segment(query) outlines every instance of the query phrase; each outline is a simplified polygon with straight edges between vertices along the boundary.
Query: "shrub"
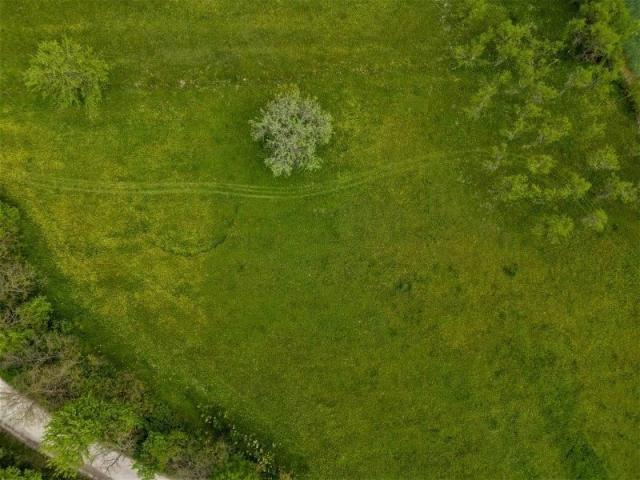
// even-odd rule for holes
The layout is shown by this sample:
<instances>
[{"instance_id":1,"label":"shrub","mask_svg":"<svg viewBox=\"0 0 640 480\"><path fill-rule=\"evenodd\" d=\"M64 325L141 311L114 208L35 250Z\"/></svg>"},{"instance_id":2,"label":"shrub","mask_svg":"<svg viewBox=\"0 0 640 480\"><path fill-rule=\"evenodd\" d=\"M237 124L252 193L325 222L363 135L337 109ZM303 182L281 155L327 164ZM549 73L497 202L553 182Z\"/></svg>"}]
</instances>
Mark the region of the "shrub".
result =
<instances>
[{"instance_id":1,"label":"shrub","mask_svg":"<svg viewBox=\"0 0 640 480\"><path fill-rule=\"evenodd\" d=\"M527 167L529 171L533 174L538 175L545 175L549 174L556 164L554 158L549 155L543 155L539 155L531 156L527 161Z\"/></svg>"},{"instance_id":2,"label":"shrub","mask_svg":"<svg viewBox=\"0 0 640 480\"><path fill-rule=\"evenodd\" d=\"M102 99L102 91L107 82L109 69L108 64L95 55L91 48L83 47L64 37L61 42L53 41L47 41L40 44L36 55L32 57L29 68L25 74L25 83L28 88L47 99L51 99L60 108L75 106L84 106L89 116L95 116L98 105Z\"/></svg>"},{"instance_id":3,"label":"shrub","mask_svg":"<svg viewBox=\"0 0 640 480\"><path fill-rule=\"evenodd\" d=\"M17 209L0 202L0 262L7 260L9 256L15 254L17 248L19 237L19 213Z\"/></svg>"},{"instance_id":4,"label":"shrub","mask_svg":"<svg viewBox=\"0 0 640 480\"><path fill-rule=\"evenodd\" d=\"M21 305L16 310L17 318L20 324L21 328L30 328L37 332L45 332L48 327L49 321L52 311L52 305L42 296L38 296Z\"/></svg>"},{"instance_id":5,"label":"shrub","mask_svg":"<svg viewBox=\"0 0 640 480\"><path fill-rule=\"evenodd\" d=\"M587 160L589 167L594 170L604 170L615 171L620 169L620 164L618 156L615 150L611 146L607 146L592 153Z\"/></svg>"},{"instance_id":6,"label":"shrub","mask_svg":"<svg viewBox=\"0 0 640 480\"><path fill-rule=\"evenodd\" d=\"M605 188L605 196L610 199L619 201L625 204L632 204L638 201L639 196L639 189L630 181L621 180L617 175L613 174L607 181Z\"/></svg>"},{"instance_id":7,"label":"shrub","mask_svg":"<svg viewBox=\"0 0 640 480\"><path fill-rule=\"evenodd\" d=\"M525 175L520 174L518 175L513 175L504 177L501 182L497 193L497 197L500 201L507 202L512 202L529 198L532 193L528 177Z\"/></svg>"},{"instance_id":8,"label":"shrub","mask_svg":"<svg viewBox=\"0 0 640 480\"><path fill-rule=\"evenodd\" d=\"M312 98L302 98L299 90L295 88L279 94L262 110L260 118L250 122L252 139L262 143L269 154L264 163L270 168L274 176L289 176L294 170L311 171L319 169L322 161L316 154L318 147L328 144L332 134L332 118L328 113L324 112L316 100Z\"/></svg>"},{"instance_id":9,"label":"shrub","mask_svg":"<svg viewBox=\"0 0 640 480\"><path fill-rule=\"evenodd\" d=\"M252 463L238 457L236 457L223 469L217 472L210 478L213 480L260 480L261 476L256 472L255 467Z\"/></svg>"},{"instance_id":10,"label":"shrub","mask_svg":"<svg viewBox=\"0 0 640 480\"><path fill-rule=\"evenodd\" d=\"M537 234L543 237L552 244L557 245L562 243L572 235L575 226L573 220L569 217L565 215L547 215L536 228L535 230Z\"/></svg>"},{"instance_id":11,"label":"shrub","mask_svg":"<svg viewBox=\"0 0 640 480\"><path fill-rule=\"evenodd\" d=\"M34 292L37 285L37 277L35 272L31 266L17 259L10 258L8 261L0 263L0 306L13 306L25 300Z\"/></svg>"},{"instance_id":12,"label":"shrub","mask_svg":"<svg viewBox=\"0 0 640 480\"><path fill-rule=\"evenodd\" d=\"M582 224L588 229L597 232L603 232L605 229L608 222L608 217L606 213L603 209L596 209L582 219Z\"/></svg>"},{"instance_id":13,"label":"shrub","mask_svg":"<svg viewBox=\"0 0 640 480\"><path fill-rule=\"evenodd\" d=\"M41 474L35 471L29 469L21 470L15 467L9 467L5 468L0 468L0 479L5 480L42 480Z\"/></svg>"}]
</instances>

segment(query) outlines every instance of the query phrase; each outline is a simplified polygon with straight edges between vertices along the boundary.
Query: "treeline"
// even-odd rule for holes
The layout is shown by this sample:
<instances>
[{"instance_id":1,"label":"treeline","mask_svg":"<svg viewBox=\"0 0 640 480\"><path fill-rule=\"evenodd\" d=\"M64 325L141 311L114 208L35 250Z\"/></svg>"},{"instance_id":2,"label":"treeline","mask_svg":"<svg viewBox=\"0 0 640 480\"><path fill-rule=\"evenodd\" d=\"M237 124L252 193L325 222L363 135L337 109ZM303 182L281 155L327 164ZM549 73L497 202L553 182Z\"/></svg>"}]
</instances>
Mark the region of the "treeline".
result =
<instances>
[{"instance_id":1,"label":"treeline","mask_svg":"<svg viewBox=\"0 0 640 480\"><path fill-rule=\"evenodd\" d=\"M610 210L618 207L637 209L640 197L637 162L638 146L625 146L621 152L611 139L616 137L615 126L608 121L617 114L616 88L623 79L624 61L624 46L637 29L623 0L586 0L576 2L576 17L569 22L562 38L547 38L535 23L515 20L504 6L490 0L461 0L447 4L447 16L457 35L457 43L452 50L456 68L473 69L480 81L466 111L469 118L495 127L494 136L496 140L491 157L482 164L482 173L487 176L491 198L497 203L526 213L526 217L535 219L534 232L555 245L570 237L578 227L600 233L608 228Z\"/></svg>"},{"instance_id":2,"label":"treeline","mask_svg":"<svg viewBox=\"0 0 640 480\"><path fill-rule=\"evenodd\" d=\"M103 357L84 352L78 339L72 334L73 326L68 320L57 315L48 299L42 293L42 279L23 256L20 215L18 210L0 201L0 370L23 395L47 406L53 415L45 435L45 448L52 453L52 466L60 475L72 475L89 456L89 445L99 442L107 448L127 453L137 460L135 467L143 478L152 478L155 472L161 471L181 479L282 479L291 478L281 456L276 455L274 446L241 428L221 410L207 407L203 410L201 426L196 429L179 421L166 406L154 399L143 383L130 373L117 369ZM26 413L32 405L16 396L15 401L21 403L19 411Z\"/></svg>"},{"instance_id":3,"label":"treeline","mask_svg":"<svg viewBox=\"0 0 640 480\"><path fill-rule=\"evenodd\" d=\"M8 435L0 431L0 480L54 480L56 474L46 466L47 461L45 456L38 452L30 449Z\"/></svg>"}]
</instances>

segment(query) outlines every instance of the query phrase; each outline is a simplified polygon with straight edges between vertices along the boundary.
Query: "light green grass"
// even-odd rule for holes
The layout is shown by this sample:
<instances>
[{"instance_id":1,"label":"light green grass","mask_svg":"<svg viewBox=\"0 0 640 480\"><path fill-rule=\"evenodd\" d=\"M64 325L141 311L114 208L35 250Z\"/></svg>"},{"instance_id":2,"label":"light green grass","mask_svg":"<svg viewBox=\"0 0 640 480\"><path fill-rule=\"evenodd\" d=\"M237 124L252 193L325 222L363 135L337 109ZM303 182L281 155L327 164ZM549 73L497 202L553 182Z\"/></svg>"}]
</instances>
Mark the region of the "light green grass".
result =
<instances>
[{"instance_id":1,"label":"light green grass","mask_svg":"<svg viewBox=\"0 0 640 480\"><path fill-rule=\"evenodd\" d=\"M462 160L476 161L491 144L493 124L469 126L462 110L477 80L451 67L446 52L450 37L439 20L441 13L435 2L421 0L112 2L0 2L2 81L0 184L30 217L31 254L51 278L47 288L62 313L75 317L87 344L137 371L182 413L193 416L198 403L217 402L306 461L310 478L545 478L632 477L638 466L637 396L639 255L637 218L612 217L618 228L599 238L579 238L565 247L550 249L532 241L525 227L487 207L477 185L466 185ZM303 92L315 95L336 120L336 135L322 172L273 180L249 136L248 122L280 84L297 83ZM25 92L20 75L39 42L66 34L100 52L115 66L100 118L92 124L76 110L57 112ZM251 185L269 192L327 190L326 195L272 199L220 194L204 189L164 194L149 183L215 182ZM549 6L551 30L568 13L551 0L535 9L516 9L520 15L540 15ZM622 113L614 119L621 149L630 141L631 121ZM333 186L365 175L367 182L333 192ZM132 191L116 191L124 180Z\"/></svg>"}]
</instances>

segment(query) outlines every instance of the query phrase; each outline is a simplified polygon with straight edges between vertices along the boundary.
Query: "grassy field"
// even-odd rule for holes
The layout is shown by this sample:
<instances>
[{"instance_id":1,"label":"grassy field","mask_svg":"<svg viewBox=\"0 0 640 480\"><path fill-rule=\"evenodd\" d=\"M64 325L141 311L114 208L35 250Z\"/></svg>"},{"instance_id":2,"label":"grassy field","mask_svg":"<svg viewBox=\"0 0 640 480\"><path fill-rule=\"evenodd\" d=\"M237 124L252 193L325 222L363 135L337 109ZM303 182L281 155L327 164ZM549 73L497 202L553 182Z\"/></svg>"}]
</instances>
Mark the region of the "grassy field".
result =
<instances>
[{"instance_id":1,"label":"grassy field","mask_svg":"<svg viewBox=\"0 0 640 480\"><path fill-rule=\"evenodd\" d=\"M187 416L195 417L197 404L218 403L305 460L310 478L632 478L638 471L638 329L640 277L640 225L636 218L613 218L615 229L600 237L577 238L566 246L550 248L533 241L526 228L490 207L469 180L461 164L480 160L492 143L492 125L469 125L462 111L477 85L470 73L452 69L447 50L451 39L436 2L421 0L332 0L63 1L1 0L0 186L29 216L32 259L49 274L48 292L61 312L74 318L87 344L140 373L162 397ZM303 92L315 95L335 119L336 135L319 173L274 180L261 162L261 150L250 141L248 122L281 84L297 83ZM115 67L99 119L92 122L76 110L56 111L25 91L21 76L39 42L66 35L99 51ZM547 16L549 30L567 19L561 2L540 1L533 7L510 0L518 15ZM622 109L615 119L621 150L633 133L631 117Z\"/></svg>"}]
</instances>

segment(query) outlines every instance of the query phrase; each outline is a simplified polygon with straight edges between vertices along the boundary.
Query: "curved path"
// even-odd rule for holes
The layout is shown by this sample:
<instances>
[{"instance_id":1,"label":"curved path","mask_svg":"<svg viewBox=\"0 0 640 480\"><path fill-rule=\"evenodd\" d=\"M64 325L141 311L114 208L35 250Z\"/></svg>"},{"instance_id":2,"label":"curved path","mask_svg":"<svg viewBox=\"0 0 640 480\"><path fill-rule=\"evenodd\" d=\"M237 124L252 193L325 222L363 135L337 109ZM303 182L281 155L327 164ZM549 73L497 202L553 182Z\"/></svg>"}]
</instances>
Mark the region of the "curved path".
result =
<instances>
[{"instance_id":1,"label":"curved path","mask_svg":"<svg viewBox=\"0 0 640 480\"><path fill-rule=\"evenodd\" d=\"M325 195L357 187L364 184L384 179L416 169L427 164L428 160L442 159L465 154L488 155L487 150L469 150L460 152L437 152L417 158L377 166L363 172L346 175L320 184L313 184L285 187L264 186L214 181L190 182L163 182L105 181L58 177L26 172L12 172L8 175L18 184L38 189L56 192L61 191L96 194L119 195L125 194L148 195L188 194L217 195L233 197L276 200L281 199L293 199Z\"/></svg>"}]
</instances>

